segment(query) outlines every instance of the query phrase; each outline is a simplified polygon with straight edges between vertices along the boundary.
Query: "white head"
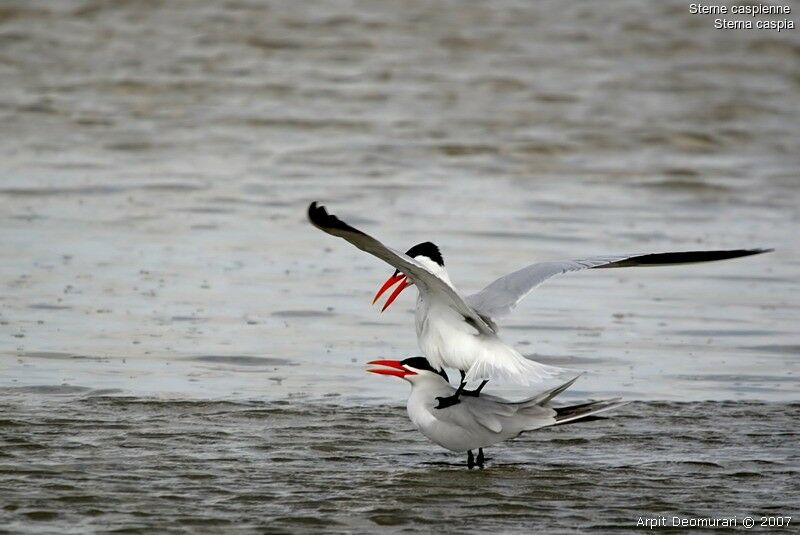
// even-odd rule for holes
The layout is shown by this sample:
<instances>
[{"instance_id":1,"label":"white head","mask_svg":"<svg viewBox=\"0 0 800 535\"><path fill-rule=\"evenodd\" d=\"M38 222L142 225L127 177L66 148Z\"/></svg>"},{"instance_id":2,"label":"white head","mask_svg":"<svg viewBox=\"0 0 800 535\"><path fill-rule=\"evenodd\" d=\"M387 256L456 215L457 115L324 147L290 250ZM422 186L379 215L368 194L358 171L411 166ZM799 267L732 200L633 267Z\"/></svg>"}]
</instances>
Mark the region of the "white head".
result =
<instances>
[{"instance_id":1,"label":"white head","mask_svg":"<svg viewBox=\"0 0 800 535\"><path fill-rule=\"evenodd\" d=\"M444 370L435 370L425 357L409 357L402 361L390 360L376 360L368 363L372 365L376 365L385 366L385 368L369 369L367 371L373 373L398 377L407 381L413 385L421 382L432 381L442 381L449 382L448 378Z\"/></svg>"},{"instance_id":2,"label":"white head","mask_svg":"<svg viewBox=\"0 0 800 535\"><path fill-rule=\"evenodd\" d=\"M444 265L444 261L438 246L430 242L424 242L411 247L405 254L418 262L431 272L445 281L447 284L451 284L450 280ZM407 276L395 269L394 274L388 278L379 290L373 300L373 304L380 298L383 293L396 284L400 283L387 300L381 310L381 313L388 308L400 294L404 289L413 284Z\"/></svg>"}]
</instances>

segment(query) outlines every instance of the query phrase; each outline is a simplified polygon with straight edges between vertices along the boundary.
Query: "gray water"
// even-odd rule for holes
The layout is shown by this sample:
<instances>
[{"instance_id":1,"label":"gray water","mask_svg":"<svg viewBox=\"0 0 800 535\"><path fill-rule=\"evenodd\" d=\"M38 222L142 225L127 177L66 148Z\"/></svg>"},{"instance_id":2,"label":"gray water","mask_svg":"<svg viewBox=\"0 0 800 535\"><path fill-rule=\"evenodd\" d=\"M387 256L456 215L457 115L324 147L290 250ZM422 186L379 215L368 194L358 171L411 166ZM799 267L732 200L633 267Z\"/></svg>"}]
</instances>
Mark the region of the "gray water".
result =
<instances>
[{"instance_id":1,"label":"gray water","mask_svg":"<svg viewBox=\"0 0 800 535\"><path fill-rule=\"evenodd\" d=\"M9 1L0 5L0 417L0 528L10 532L276 529L285 531L407 529L514 531L633 527L638 516L797 514L800 267L800 31L714 31L713 18L689 14L684 2L79 2ZM368 304L390 268L308 225L303 211L312 199L399 249L430 239L441 246L454 284L468 292L533 261L611 253L706 248L775 247L775 253L710 265L586 272L554 279L537 289L501 327L504 338L537 360L588 371L563 400L621 396L634 402L604 420L532 433L491 449L487 469L467 471L462 458L426 443L404 415L404 382L363 373L366 360L415 355L411 290L383 315Z\"/></svg>"},{"instance_id":2,"label":"gray water","mask_svg":"<svg viewBox=\"0 0 800 535\"><path fill-rule=\"evenodd\" d=\"M41 391L5 395L0 427L11 439L0 459L5 527L10 532L44 529L79 532L91 529L231 531L261 528L278 531L375 531L383 527L429 531L528 532L539 529L635 528L638 516L710 517L791 514L797 512L799 404L741 402L633 403L605 420L535 432L486 452L491 457L485 470L467 470L461 457L430 448L411 428L397 401L378 406L336 405L331 403L186 401L99 396L43 401Z\"/></svg>"}]
</instances>

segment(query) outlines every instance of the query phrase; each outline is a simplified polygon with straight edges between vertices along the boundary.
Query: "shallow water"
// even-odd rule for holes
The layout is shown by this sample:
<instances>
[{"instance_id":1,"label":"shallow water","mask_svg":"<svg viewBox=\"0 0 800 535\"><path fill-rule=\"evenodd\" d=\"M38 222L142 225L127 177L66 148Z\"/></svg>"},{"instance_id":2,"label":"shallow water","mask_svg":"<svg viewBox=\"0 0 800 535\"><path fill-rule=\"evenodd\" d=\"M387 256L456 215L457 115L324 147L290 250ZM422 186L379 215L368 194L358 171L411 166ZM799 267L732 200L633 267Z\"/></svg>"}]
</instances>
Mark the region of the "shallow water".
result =
<instances>
[{"instance_id":1,"label":"shallow water","mask_svg":"<svg viewBox=\"0 0 800 535\"><path fill-rule=\"evenodd\" d=\"M488 450L488 468L467 471L463 457L433 449L411 427L400 405L364 406L294 402L165 401L88 393L49 397L40 392L5 391L0 423L6 442L0 464L5 489L3 512L9 532L36 531L43 521L56 522L73 532L120 527L130 530L193 528L202 531L252 530L303 531L324 528L326 532L371 531L383 526L401 529L528 532L532 529L634 528L639 516L675 515L682 518L711 516L784 515L796 512L800 455L797 448L800 407L797 403L715 402L690 403L638 402L624 407L609 419L532 432L501 447Z\"/></svg>"},{"instance_id":2,"label":"shallow water","mask_svg":"<svg viewBox=\"0 0 800 535\"><path fill-rule=\"evenodd\" d=\"M0 392L2 453L0 529L23 530L256 527L358 529L443 522L464 528L524 531L528 526L626 526L638 514L797 512L797 455L786 446L796 442L800 303L800 115L800 32L715 31L711 19L689 15L685 3L630 1L607 3L431 2L409 3L237 2L5 2L0 8L0 243ZM303 212L311 200L324 201L332 211L400 249L428 239L441 245L454 283L468 293L528 262L608 253L707 248L776 247L775 253L712 265L588 272L547 281L502 326L503 337L539 360L589 372L564 399L619 396L638 402L601 421L535 433L493 450L489 469L463 471L460 457L430 448L403 415L406 384L362 373L365 360L416 354L409 291L384 315L368 304L391 268L308 226Z\"/></svg>"}]
</instances>

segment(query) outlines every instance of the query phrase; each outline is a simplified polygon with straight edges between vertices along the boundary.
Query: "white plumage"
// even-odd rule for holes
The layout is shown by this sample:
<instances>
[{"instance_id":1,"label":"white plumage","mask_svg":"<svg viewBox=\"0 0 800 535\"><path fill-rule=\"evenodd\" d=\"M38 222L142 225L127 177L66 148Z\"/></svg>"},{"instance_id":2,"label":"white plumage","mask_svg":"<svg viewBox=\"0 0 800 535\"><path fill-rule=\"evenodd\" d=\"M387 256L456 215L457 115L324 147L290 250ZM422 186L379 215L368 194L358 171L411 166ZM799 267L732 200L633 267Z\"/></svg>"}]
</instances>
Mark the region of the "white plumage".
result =
<instances>
[{"instance_id":1,"label":"white plumage","mask_svg":"<svg viewBox=\"0 0 800 535\"><path fill-rule=\"evenodd\" d=\"M435 300L428 300L421 291L417 300L415 319L419 348L436 368L450 367L467 372L466 381L491 379L520 384L527 384L540 382L563 372L560 368L545 365L526 358L495 335L483 335L450 308Z\"/></svg>"},{"instance_id":2,"label":"white plumage","mask_svg":"<svg viewBox=\"0 0 800 535\"><path fill-rule=\"evenodd\" d=\"M443 377L432 369L429 362L422 357L413 357L403 361L375 360L371 364L386 366L390 369L371 369L373 373L393 375L403 378L411 384L411 392L406 406L409 417L419 431L431 441L451 451L462 452L486 447L515 437L523 432L582 419L623 405L619 398L563 407L552 407L550 401L573 384L577 377L559 386L522 401L514 402L486 394L479 397L462 397L460 403L443 409L437 408L437 398L453 396L455 390Z\"/></svg>"},{"instance_id":3,"label":"white plumage","mask_svg":"<svg viewBox=\"0 0 800 535\"><path fill-rule=\"evenodd\" d=\"M391 276L376 297L397 282L401 284L388 299L384 309L395 299L406 285L415 285L419 291L415 319L419 347L435 368L450 367L466 372L466 381L493 379L527 386L564 373L563 369L539 363L526 358L498 337L495 319L508 313L534 288L547 279L557 274L586 269L683 264L727 259L768 252L764 249L747 249L720 251L698 251L618 255L533 264L499 278L475 294L463 298L450 280L438 247L429 242L416 245L405 254L387 247L374 238L354 228L327 212L325 208L314 203L309 206L308 215L311 223L325 232L342 238L393 266L401 275Z\"/></svg>"}]
</instances>

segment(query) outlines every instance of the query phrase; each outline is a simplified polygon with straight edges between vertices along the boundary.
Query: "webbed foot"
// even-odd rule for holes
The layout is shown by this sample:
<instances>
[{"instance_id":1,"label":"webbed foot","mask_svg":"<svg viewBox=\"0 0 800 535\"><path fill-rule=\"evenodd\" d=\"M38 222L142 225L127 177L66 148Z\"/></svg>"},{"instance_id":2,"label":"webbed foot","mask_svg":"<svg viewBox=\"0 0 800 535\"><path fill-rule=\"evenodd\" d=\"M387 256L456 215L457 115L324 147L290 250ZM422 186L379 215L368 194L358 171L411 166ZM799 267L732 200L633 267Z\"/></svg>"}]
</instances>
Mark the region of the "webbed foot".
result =
<instances>
[{"instance_id":1,"label":"webbed foot","mask_svg":"<svg viewBox=\"0 0 800 535\"><path fill-rule=\"evenodd\" d=\"M484 387L488 382L488 380L484 380L475 390L462 390L461 394L464 395L474 397L479 397L480 393Z\"/></svg>"},{"instance_id":2,"label":"webbed foot","mask_svg":"<svg viewBox=\"0 0 800 535\"><path fill-rule=\"evenodd\" d=\"M460 403L459 395L461 394L457 393L453 395L446 397L438 397L434 398L438 401L438 405L434 408L439 409L443 409Z\"/></svg>"}]
</instances>

